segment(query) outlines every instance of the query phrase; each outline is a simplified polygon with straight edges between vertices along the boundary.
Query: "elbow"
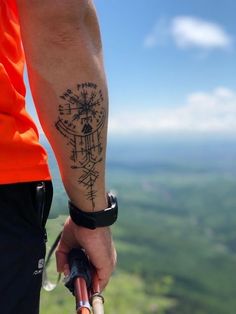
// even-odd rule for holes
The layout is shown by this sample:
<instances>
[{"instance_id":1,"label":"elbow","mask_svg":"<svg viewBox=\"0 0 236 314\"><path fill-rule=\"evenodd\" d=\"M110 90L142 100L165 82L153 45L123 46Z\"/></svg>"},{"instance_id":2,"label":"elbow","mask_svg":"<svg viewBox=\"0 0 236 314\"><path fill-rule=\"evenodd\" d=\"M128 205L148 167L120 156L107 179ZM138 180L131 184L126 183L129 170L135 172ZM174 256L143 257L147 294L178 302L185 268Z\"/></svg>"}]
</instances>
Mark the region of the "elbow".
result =
<instances>
[{"instance_id":1,"label":"elbow","mask_svg":"<svg viewBox=\"0 0 236 314\"><path fill-rule=\"evenodd\" d=\"M79 0L81 1L76 1L76 5L72 6L69 1L64 1L53 10L48 17L43 17L45 20L43 24L45 25L45 34L48 39L48 43L51 44L64 47L71 45L80 37L82 38L81 34L83 34L85 27L84 28L86 16L91 9L89 3L91 1L83 0Z\"/></svg>"},{"instance_id":2,"label":"elbow","mask_svg":"<svg viewBox=\"0 0 236 314\"><path fill-rule=\"evenodd\" d=\"M73 42L76 35L77 34L82 32L86 25L87 17L93 15L94 8L92 0L58 0L53 1L31 0L17 0L18 10L23 13L22 23L27 20L29 25L31 25L35 30L37 29L35 36L39 36L41 38L50 39L50 42L60 45L64 45Z\"/></svg>"},{"instance_id":3,"label":"elbow","mask_svg":"<svg viewBox=\"0 0 236 314\"><path fill-rule=\"evenodd\" d=\"M48 32L50 39L51 44L56 46L65 48L72 47L84 47L85 50L89 49L94 51L96 53L100 53L102 49L101 39L99 25L94 5L93 5L92 1L84 0L76 1L77 4L72 13L72 8L67 11L62 10L62 11L59 15L55 15L55 17L48 27Z\"/></svg>"},{"instance_id":4,"label":"elbow","mask_svg":"<svg viewBox=\"0 0 236 314\"><path fill-rule=\"evenodd\" d=\"M69 49L74 47L79 48L81 53L81 48L85 51L89 50L95 53L100 53L102 49L101 39L99 25L95 9L92 1L84 0L76 1L77 5L74 9L74 11L72 7L70 10L62 10L59 14L55 14L55 16L52 20L48 25L48 30L44 33L48 34L48 38L49 44L55 46L59 48Z\"/></svg>"},{"instance_id":5,"label":"elbow","mask_svg":"<svg viewBox=\"0 0 236 314\"><path fill-rule=\"evenodd\" d=\"M60 63L65 65L65 60L73 61L78 63L78 57L85 62L88 58L87 56L100 56L102 51L100 33L95 9L92 0L57 0L53 1L31 0L18 0L18 5L21 12L21 26L23 37L23 43L25 50L27 59L27 63L35 68L41 68L43 64L55 68Z\"/></svg>"}]
</instances>

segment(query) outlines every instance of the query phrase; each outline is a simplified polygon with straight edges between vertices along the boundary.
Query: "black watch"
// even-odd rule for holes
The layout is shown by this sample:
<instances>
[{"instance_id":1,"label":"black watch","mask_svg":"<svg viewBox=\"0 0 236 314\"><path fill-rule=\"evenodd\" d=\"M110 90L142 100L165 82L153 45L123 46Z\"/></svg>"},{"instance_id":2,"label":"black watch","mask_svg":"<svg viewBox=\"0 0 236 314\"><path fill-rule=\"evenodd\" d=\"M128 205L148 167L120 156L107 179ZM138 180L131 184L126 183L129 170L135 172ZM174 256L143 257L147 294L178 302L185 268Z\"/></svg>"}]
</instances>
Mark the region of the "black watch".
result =
<instances>
[{"instance_id":1,"label":"black watch","mask_svg":"<svg viewBox=\"0 0 236 314\"><path fill-rule=\"evenodd\" d=\"M98 227L106 227L111 225L117 220L118 212L118 208L117 199L113 194L109 193L107 193L108 203L108 208L99 211L93 212L87 212L83 211L77 207L70 201L68 202L69 208L70 216L72 220L76 225L85 227L89 229L95 229Z\"/></svg>"}]
</instances>

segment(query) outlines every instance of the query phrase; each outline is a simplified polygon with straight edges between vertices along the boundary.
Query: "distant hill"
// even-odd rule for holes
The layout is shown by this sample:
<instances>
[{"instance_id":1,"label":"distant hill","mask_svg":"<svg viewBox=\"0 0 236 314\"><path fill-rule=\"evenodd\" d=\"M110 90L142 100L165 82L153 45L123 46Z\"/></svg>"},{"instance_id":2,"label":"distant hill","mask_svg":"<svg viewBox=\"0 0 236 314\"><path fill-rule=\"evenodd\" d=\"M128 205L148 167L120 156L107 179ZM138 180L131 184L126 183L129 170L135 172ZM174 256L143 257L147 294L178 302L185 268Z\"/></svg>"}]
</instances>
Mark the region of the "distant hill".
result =
<instances>
[{"instance_id":1,"label":"distant hill","mask_svg":"<svg viewBox=\"0 0 236 314\"><path fill-rule=\"evenodd\" d=\"M117 191L119 198L120 213L118 222L113 228L119 256L118 270L113 283L119 283L119 292L124 287L127 297L122 294L122 299L129 314L133 312L129 302L128 291L134 291L152 304L146 311L143 309L136 313L195 314L234 314L236 307L236 277L235 273L236 251L236 176L236 140L232 138L187 138L167 138L143 139L113 139L108 146L107 171L108 186ZM67 212L67 200L61 185L53 156L49 153L50 164L54 176L55 194L52 217ZM112 298L117 292L111 282L111 289L106 292ZM166 303L158 313L157 308L162 302ZM140 284L141 290L136 291L133 287ZM110 310L115 305L115 300L111 300ZM121 306L120 313L126 314ZM131 285L128 289L129 280Z\"/></svg>"}]
</instances>

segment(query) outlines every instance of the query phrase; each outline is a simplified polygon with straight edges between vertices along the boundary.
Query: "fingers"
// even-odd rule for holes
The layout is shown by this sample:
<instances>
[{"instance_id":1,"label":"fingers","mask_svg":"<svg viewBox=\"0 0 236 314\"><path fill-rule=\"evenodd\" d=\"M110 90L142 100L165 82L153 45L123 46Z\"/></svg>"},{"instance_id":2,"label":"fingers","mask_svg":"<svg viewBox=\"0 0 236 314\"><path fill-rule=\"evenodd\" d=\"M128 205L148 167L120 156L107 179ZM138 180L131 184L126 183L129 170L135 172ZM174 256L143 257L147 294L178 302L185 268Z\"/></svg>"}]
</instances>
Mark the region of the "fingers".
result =
<instances>
[{"instance_id":1,"label":"fingers","mask_svg":"<svg viewBox=\"0 0 236 314\"><path fill-rule=\"evenodd\" d=\"M57 271L61 273L64 272L68 272L69 267L68 262L68 257L67 257L70 250L70 246L69 248L65 243L62 238L61 239L58 245L57 249L55 253L56 257Z\"/></svg>"},{"instance_id":2,"label":"fingers","mask_svg":"<svg viewBox=\"0 0 236 314\"><path fill-rule=\"evenodd\" d=\"M99 280L100 293L101 292L104 290L108 283L110 278L108 279L103 279Z\"/></svg>"},{"instance_id":3,"label":"fingers","mask_svg":"<svg viewBox=\"0 0 236 314\"><path fill-rule=\"evenodd\" d=\"M101 291L105 288L109 281L111 275L115 268L116 264L116 252L113 243L110 230L109 228L101 228L94 230L89 230L85 228L81 228L75 225L69 218L64 226L63 233L56 252L57 268L58 272L63 272L66 276L70 273L67 257L69 252L73 248L83 247L89 258L91 262L95 268L97 273L99 286Z\"/></svg>"},{"instance_id":4,"label":"fingers","mask_svg":"<svg viewBox=\"0 0 236 314\"><path fill-rule=\"evenodd\" d=\"M70 271L69 264L65 264L64 267L64 268L63 272L65 277L69 276L70 275Z\"/></svg>"},{"instance_id":5,"label":"fingers","mask_svg":"<svg viewBox=\"0 0 236 314\"><path fill-rule=\"evenodd\" d=\"M61 252L62 251L58 251L55 253L56 255L57 270L60 274L61 273L63 272L64 276L68 276L70 273L70 268L68 262L67 253Z\"/></svg>"},{"instance_id":6,"label":"fingers","mask_svg":"<svg viewBox=\"0 0 236 314\"><path fill-rule=\"evenodd\" d=\"M62 252L60 251L56 251L55 256L56 254L56 261L57 267L57 271L60 273L64 272L65 265L68 265L67 253ZM69 266L68 267L69 269Z\"/></svg>"},{"instance_id":7,"label":"fingers","mask_svg":"<svg viewBox=\"0 0 236 314\"><path fill-rule=\"evenodd\" d=\"M110 279L112 273L111 271L107 272L106 270L102 269L101 271L97 271L98 277L98 285L100 289L100 293L101 292L104 290L108 283Z\"/></svg>"},{"instance_id":8,"label":"fingers","mask_svg":"<svg viewBox=\"0 0 236 314\"><path fill-rule=\"evenodd\" d=\"M115 269L117 261L117 256L115 248L113 248L113 251L111 255L109 260L106 261L106 263L104 263L103 267L99 269L97 269L97 274L98 286L100 287L100 291L103 291L107 285L109 281L111 276Z\"/></svg>"},{"instance_id":9,"label":"fingers","mask_svg":"<svg viewBox=\"0 0 236 314\"><path fill-rule=\"evenodd\" d=\"M68 274L69 267L68 262L68 254L73 247L74 244L72 238L73 240L73 232L71 231L70 230L68 234L68 218L67 221L65 223L64 228L62 233L61 238L58 245L55 253L56 257L57 269L58 272L63 273L61 272Z\"/></svg>"}]
</instances>

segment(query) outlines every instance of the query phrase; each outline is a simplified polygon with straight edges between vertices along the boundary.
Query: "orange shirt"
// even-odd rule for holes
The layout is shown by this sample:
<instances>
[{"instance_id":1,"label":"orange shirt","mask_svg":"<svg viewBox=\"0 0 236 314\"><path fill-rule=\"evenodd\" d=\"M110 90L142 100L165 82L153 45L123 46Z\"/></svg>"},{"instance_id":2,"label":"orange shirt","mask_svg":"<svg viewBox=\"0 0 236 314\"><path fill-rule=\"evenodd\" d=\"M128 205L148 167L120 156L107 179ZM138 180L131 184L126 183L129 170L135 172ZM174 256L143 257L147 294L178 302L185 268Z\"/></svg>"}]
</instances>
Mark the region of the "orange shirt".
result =
<instances>
[{"instance_id":1,"label":"orange shirt","mask_svg":"<svg viewBox=\"0 0 236 314\"><path fill-rule=\"evenodd\" d=\"M14 0L0 0L0 184L35 181L40 180L50 180L50 176L47 163L47 156L45 151L38 141L38 132L36 127L30 116L27 113L25 109L25 88L23 79L24 55L21 42L20 31L16 7Z\"/></svg>"}]
</instances>

